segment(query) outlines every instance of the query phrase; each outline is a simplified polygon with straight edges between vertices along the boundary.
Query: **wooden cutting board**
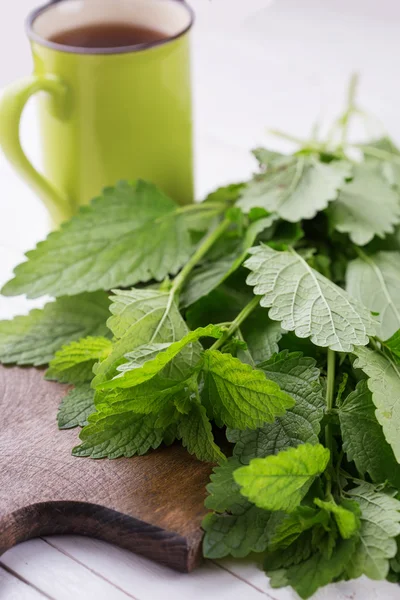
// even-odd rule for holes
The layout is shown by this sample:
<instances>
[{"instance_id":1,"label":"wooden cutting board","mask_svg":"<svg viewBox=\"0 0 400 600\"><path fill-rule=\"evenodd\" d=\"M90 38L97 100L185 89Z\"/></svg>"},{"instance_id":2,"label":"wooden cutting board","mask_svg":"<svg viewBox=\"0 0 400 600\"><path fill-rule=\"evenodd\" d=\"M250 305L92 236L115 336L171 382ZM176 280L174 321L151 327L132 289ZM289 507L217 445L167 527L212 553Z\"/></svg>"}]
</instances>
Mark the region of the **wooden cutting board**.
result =
<instances>
[{"instance_id":1,"label":"wooden cutting board","mask_svg":"<svg viewBox=\"0 0 400 600\"><path fill-rule=\"evenodd\" d=\"M43 379L43 371L30 368L0 367L0 555L15 544L37 536L66 533L88 535L116 544L184 572L192 570L200 560L202 533L200 525L205 512L204 506L205 490L211 470L210 464L199 462L178 445L153 451L146 456L114 460L97 460L71 457L71 449L77 442L78 430L59 431L56 422L57 409L61 399L69 388Z\"/></svg>"}]
</instances>

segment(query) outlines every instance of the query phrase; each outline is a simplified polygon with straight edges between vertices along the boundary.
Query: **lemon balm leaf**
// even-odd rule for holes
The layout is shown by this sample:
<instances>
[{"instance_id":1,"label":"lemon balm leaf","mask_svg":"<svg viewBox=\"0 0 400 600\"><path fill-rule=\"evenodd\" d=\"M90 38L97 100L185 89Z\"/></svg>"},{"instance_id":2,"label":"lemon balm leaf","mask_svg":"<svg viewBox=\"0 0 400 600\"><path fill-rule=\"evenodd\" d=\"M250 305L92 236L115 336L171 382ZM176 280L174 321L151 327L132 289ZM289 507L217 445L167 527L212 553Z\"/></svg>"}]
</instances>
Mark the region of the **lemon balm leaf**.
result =
<instances>
[{"instance_id":1,"label":"lemon balm leaf","mask_svg":"<svg viewBox=\"0 0 400 600\"><path fill-rule=\"evenodd\" d=\"M266 154L259 149L257 156L266 168L261 174L257 174L244 190L237 205L245 212L249 212L253 208L263 208L270 212L275 212L284 220L295 223L304 219L310 219L327 207L329 203L337 198L338 192L345 182L346 178L351 176L352 169L350 164L344 161L334 161L329 164L322 163L317 155L295 155L290 157L273 153Z\"/></svg>"},{"instance_id":2,"label":"lemon balm leaf","mask_svg":"<svg viewBox=\"0 0 400 600\"><path fill-rule=\"evenodd\" d=\"M379 324L378 336L385 340L392 336L400 327L400 281L399 277L400 267L400 252L382 252L367 256L363 251L359 258L349 262L346 275L346 288L349 294L368 308L372 312L376 313Z\"/></svg>"},{"instance_id":3,"label":"lemon balm leaf","mask_svg":"<svg viewBox=\"0 0 400 600\"><path fill-rule=\"evenodd\" d=\"M229 427L243 429L260 426L265 422L271 422L278 416L294 405L294 401L288 394L284 393L274 381L269 380L261 370L255 369L229 354L224 354L216 350L206 350L203 355L204 385L201 396L203 403L206 407L209 414Z\"/></svg>"},{"instance_id":4,"label":"lemon balm leaf","mask_svg":"<svg viewBox=\"0 0 400 600\"><path fill-rule=\"evenodd\" d=\"M394 226L400 222L400 204L398 194L383 175L379 167L373 162L365 162L354 167L353 179L342 188L337 199L329 208L329 215L333 226L341 233L348 233L352 242L360 246L364 246L376 236L383 238L394 231Z\"/></svg>"},{"instance_id":5,"label":"lemon balm leaf","mask_svg":"<svg viewBox=\"0 0 400 600\"><path fill-rule=\"evenodd\" d=\"M355 345L367 345L369 335L375 335L376 325L368 309L351 297L341 288L308 265L307 261L293 249L281 253L269 247L261 245L250 250L251 256L244 264L252 272L247 278L247 284L253 287L254 294L261 295L260 306L271 308L268 316L274 320L280 321L283 329L295 332L298 337L303 338L310 337L312 342L316 345L344 352L352 350Z\"/></svg>"},{"instance_id":6,"label":"lemon balm leaf","mask_svg":"<svg viewBox=\"0 0 400 600\"><path fill-rule=\"evenodd\" d=\"M76 342L72 342L60 349L50 363L49 368L46 372L46 379L54 379L64 383L72 383L77 384L91 381L93 377L93 366L97 361L105 359L111 351L112 347L112 343L110 339L102 337L86 337Z\"/></svg>"},{"instance_id":7,"label":"lemon balm leaf","mask_svg":"<svg viewBox=\"0 0 400 600\"><path fill-rule=\"evenodd\" d=\"M90 206L82 207L76 216L62 225L61 229L52 233L33 250L27 253L27 261L15 268L15 277L4 286L2 293L11 296L24 293L31 298L48 294L56 297L84 292L130 286L153 279L161 281L170 274L176 274L189 258L192 248L189 230L186 226L184 215L179 212L177 205L154 185L140 180L134 185L122 181L114 187L105 189L101 196L93 200Z\"/></svg>"},{"instance_id":8,"label":"lemon balm leaf","mask_svg":"<svg viewBox=\"0 0 400 600\"><path fill-rule=\"evenodd\" d=\"M43 309L35 309L25 316L18 316L11 320L0 321L0 359L3 364L31 365L38 366L48 364L63 346L86 336L110 336L106 323L109 313L109 301L104 291L95 293L85 293L75 296L59 298L53 302L47 303Z\"/></svg>"},{"instance_id":9,"label":"lemon balm leaf","mask_svg":"<svg viewBox=\"0 0 400 600\"><path fill-rule=\"evenodd\" d=\"M241 467L234 474L234 479L241 487L241 493L257 506L266 510L292 512L301 502L316 477L324 472L329 462L330 452L321 445L302 444L296 448L290 448L281 452L277 455L253 459L248 466Z\"/></svg>"}]
</instances>

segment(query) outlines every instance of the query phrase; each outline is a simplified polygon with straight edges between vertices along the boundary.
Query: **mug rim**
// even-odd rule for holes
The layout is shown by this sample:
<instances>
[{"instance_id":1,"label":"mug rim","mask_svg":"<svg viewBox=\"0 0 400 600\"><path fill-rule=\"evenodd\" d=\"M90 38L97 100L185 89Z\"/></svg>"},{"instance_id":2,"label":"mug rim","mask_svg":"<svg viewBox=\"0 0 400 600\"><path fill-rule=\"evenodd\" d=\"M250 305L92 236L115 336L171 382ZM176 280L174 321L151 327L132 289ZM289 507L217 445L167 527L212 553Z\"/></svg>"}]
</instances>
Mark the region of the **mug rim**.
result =
<instances>
[{"instance_id":1,"label":"mug rim","mask_svg":"<svg viewBox=\"0 0 400 600\"><path fill-rule=\"evenodd\" d=\"M38 17L56 4L63 1L67 2L70 0L50 0L49 2L31 11L26 19L25 24L26 31L29 39L38 44L56 51L73 54L86 55L112 55L139 52L168 44L184 36L193 26L195 19L195 13L191 6L187 4L186 0L165 0L165 1L177 3L183 6L189 15L190 19L189 23L183 30L176 34L159 40L126 46L119 46L108 48L91 48L65 45L50 41L36 33L33 28L33 24Z\"/></svg>"}]
</instances>

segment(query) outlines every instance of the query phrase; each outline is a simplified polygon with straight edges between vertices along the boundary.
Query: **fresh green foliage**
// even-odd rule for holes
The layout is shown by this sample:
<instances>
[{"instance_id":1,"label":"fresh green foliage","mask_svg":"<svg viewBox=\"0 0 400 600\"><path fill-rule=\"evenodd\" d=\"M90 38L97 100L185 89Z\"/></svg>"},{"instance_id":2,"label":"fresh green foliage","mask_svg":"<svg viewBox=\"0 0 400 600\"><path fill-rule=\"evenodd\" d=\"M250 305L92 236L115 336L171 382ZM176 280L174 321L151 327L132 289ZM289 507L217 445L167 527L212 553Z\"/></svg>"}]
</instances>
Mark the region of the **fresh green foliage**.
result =
<instances>
[{"instance_id":1,"label":"fresh green foliage","mask_svg":"<svg viewBox=\"0 0 400 600\"><path fill-rule=\"evenodd\" d=\"M392 353L394 355L398 358L400 358L400 328L390 339L385 342L385 345Z\"/></svg>"},{"instance_id":2,"label":"fresh green foliage","mask_svg":"<svg viewBox=\"0 0 400 600\"><path fill-rule=\"evenodd\" d=\"M248 212L253 208L263 208L270 212L275 212L283 219L290 222L295 222L305 219L312 219L320 211L327 207L329 201L335 200L339 189L344 185L345 179L351 176L351 164L340 161L324 164L317 155L295 155L291 157L282 155L266 156L259 153L258 157L266 170L251 181L244 190L238 205L244 212Z\"/></svg>"},{"instance_id":3,"label":"fresh green foliage","mask_svg":"<svg viewBox=\"0 0 400 600\"><path fill-rule=\"evenodd\" d=\"M248 464L251 459L255 457L262 458L279 452L289 447L295 447L302 443L317 444L320 430L320 422L323 416L324 402L321 385L319 381L320 371L315 366L315 360L303 356L299 353L290 353L284 351L259 365L269 379L278 384L280 388L295 400L295 405L287 410L283 416L276 418L272 424L266 423L260 429L242 431L234 430L228 430L228 439L236 444L233 452L235 456L239 458L242 464Z\"/></svg>"},{"instance_id":4,"label":"fresh green foliage","mask_svg":"<svg viewBox=\"0 0 400 600\"><path fill-rule=\"evenodd\" d=\"M382 174L389 184L398 190L400 190L400 162L395 161L396 157L400 157L400 153L397 147L391 139L386 136L379 139L360 146L361 150L364 150L364 158L369 161L374 161L377 166L381 170ZM395 159L395 160L382 160L382 154L378 160L376 153L372 152L377 150L385 152L387 158L390 157Z\"/></svg>"},{"instance_id":5,"label":"fresh green foliage","mask_svg":"<svg viewBox=\"0 0 400 600\"><path fill-rule=\"evenodd\" d=\"M225 186L221 187L212 192L205 198L204 203L214 202L235 203L238 199L242 190L246 185L243 183L235 183Z\"/></svg>"},{"instance_id":6,"label":"fresh green foliage","mask_svg":"<svg viewBox=\"0 0 400 600\"><path fill-rule=\"evenodd\" d=\"M80 426L82 427L87 424L87 418L95 411L94 398L94 390L92 390L89 384L83 383L71 390L62 400L57 416L59 429L68 429Z\"/></svg>"},{"instance_id":7,"label":"fresh green foliage","mask_svg":"<svg viewBox=\"0 0 400 600\"><path fill-rule=\"evenodd\" d=\"M391 357L368 348L359 347L354 350L357 357L354 366L363 370L369 376L368 385L369 389L372 393L372 399L376 408L375 415L378 422L382 427L385 438L392 448L397 461L400 462L400 438L399 434L400 428L400 363Z\"/></svg>"},{"instance_id":8,"label":"fresh green foliage","mask_svg":"<svg viewBox=\"0 0 400 600\"><path fill-rule=\"evenodd\" d=\"M358 165L354 168L353 179L340 192L337 202L333 203L330 208L332 223L335 228L342 233L348 233L352 242L360 246L364 246L376 236L383 238L394 231L394 226L400 222L400 207L398 194L391 187L375 164L366 163Z\"/></svg>"},{"instance_id":9,"label":"fresh green foliage","mask_svg":"<svg viewBox=\"0 0 400 600\"><path fill-rule=\"evenodd\" d=\"M316 476L324 472L329 460L329 450L320 445L303 444L295 448L287 449L274 456L268 456L262 459L258 458L253 459L248 466L241 467L234 474L235 481L242 487L241 493L255 503L258 507L273 511L282 510L290 513L298 506L308 491Z\"/></svg>"},{"instance_id":10,"label":"fresh green foliage","mask_svg":"<svg viewBox=\"0 0 400 600\"><path fill-rule=\"evenodd\" d=\"M241 466L241 462L232 456L223 464L215 468L210 478L210 482L207 487L208 495L205 502L206 507L219 513L232 512L250 503L240 494L240 486L235 481L233 477L233 472Z\"/></svg>"},{"instance_id":11,"label":"fresh green foliage","mask_svg":"<svg viewBox=\"0 0 400 600\"><path fill-rule=\"evenodd\" d=\"M49 363L60 348L73 341L89 336L99 336L110 335L105 323L109 315L108 309L109 305L107 295L103 292L85 293L76 296L59 298L55 301L46 304L43 309L34 309L26 316L20 316L8 321L0 321L0 361L5 364L31 365L38 366Z\"/></svg>"},{"instance_id":12,"label":"fresh green foliage","mask_svg":"<svg viewBox=\"0 0 400 600\"><path fill-rule=\"evenodd\" d=\"M250 224L246 232L238 238L233 238L221 239L220 248L212 249L212 256L207 260L207 254L204 263L197 268L189 279L182 295L181 306L189 306L193 304L202 297L205 296L220 285L233 273L239 268L247 256L249 248L254 244L258 234L272 227L277 218L275 214L260 219Z\"/></svg>"},{"instance_id":13,"label":"fresh green foliage","mask_svg":"<svg viewBox=\"0 0 400 600\"><path fill-rule=\"evenodd\" d=\"M346 277L348 293L362 303L373 312L378 314L380 325L378 333L380 338L386 340L394 334L400 327L400 283L399 274L400 252L379 252L370 256L362 252L359 258L349 263Z\"/></svg>"},{"instance_id":14,"label":"fresh green foliage","mask_svg":"<svg viewBox=\"0 0 400 600\"><path fill-rule=\"evenodd\" d=\"M268 315L268 312L260 307L253 312L246 320L241 327L241 332L246 343L253 362L256 365L264 360L266 360L279 351L279 346L278 344L282 337L283 331L279 322L271 320Z\"/></svg>"},{"instance_id":15,"label":"fresh green foliage","mask_svg":"<svg viewBox=\"0 0 400 600\"><path fill-rule=\"evenodd\" d=\"M368 335L375 334L375 325L367 309L336 285L309 266L305 257L291 249L284 252L278 252L266 246L257 246L250 251L252 257L246 261L245 266L252 272L247 279L248 285L253 286L255 295L262 295L261 306L270 308L269 317L281 322L284 329L295 332L299 338L311 337L311 341L316 345L344 352L351 351L355 345L364 345L368 343Z\"/></svg>"},{"instance_id":16,"label":"fresh green foliage","mask_svg":"<svg viewBox=\"0 0 400 600\"><path fill-rule=\"evenodd\" d=\"M156 449L163 441L164 430L155 426L157 416L137 414L132 412L122 413L102 416L101 414L96 413L89 418L89 424L82 429L80 436L83 443L73 449L74 456L84 457L116 459L123 456L128 457L145 454L150 449Z\"/></svg>"},{"instance_id":17,"label":"fresh green foliage","mask_svg":"<svg viewBox=\"0 0 400 600\"><path fill-rule=\"evenodd\" d=\"M178 427L178 438L182 440L182 444L186 447L191 454L195 454L199 460L214 462L224 462L226 458L214 441L211 424L207 416L205 408L199 404L194 403L189 413L181 417Z\"/></svg>"},{"instance_id":18,"label":"fresh green foliage","mask_svg":"<svg viewBox=\"0 0 400 600\"><path fill-rule=\"evenodd\" d=\"M221 329L213 325L202 328L199 328L194 331L187 333L181 340L168 344L149 344L140 346L135 350L125 355L128 361L120 365L117 369L120 373L107 383L100 386L104 388L127 388L136 386L152 378L158 373L167 367L172 360L190 345L193 354L195 350L192 345L202 337L207 337L220 338L223 333Z\"/></svg>"},{"instance_id":19,"label":"fresh green foliage","mask_svg":"<svg viewBox=\"0 0 400 600\"><path fill-rule=\"evenodd\" d=\"M106 359L112 348L112 342L108 338L102 337L87 337L76 342L72 342L57 352L55 356L50 362L50 366L46 373L46 379L54 379L64 383L79 383L90 382L93 377L93 367L96 362Z\"/></svg>"},{"instance_id":20,"label":"fresh green foliage","mask_svg":"<svg viewBox=\"0 0 400 600\"><path fill-rule=\"evenodd\" d=\"M315 506L301 505L296 508L292 513L276 513L275 518L276 522L269 541L268 549L273 552L279 549L285 549L291 547L295 541L307 538L310 530L317 526L321 525L326 529L329 525L330 516L326 510L318 510ZM271 556L268 556L268 563L270 563ZM315 504L318 499L314 499ZM308 535L303 535L306 531ZM273 562L277 562L278 558ZM285 562L288 558L287 555Z\"/></svg>"},{"instance_id":21,"label":"fresh green foliage","mask_svg":"<svg viewBox=\"0 0 400 600\"><path fill-rule=\"evenodd\" d=\"M50 365L45 377L69 384L58 412L59 429L80 427L80 444L72 450L76 457L108 458L135 457L167 444L181 443L190 454L215 466L207 492L203 552L209 558L258 554L273 587L291 585L302 598L308 598L322 585L363 575L400 582L400 258L400 152L387 137L351 148L347 138L351 117L363 114L355 101L356 78L351 79L347 107L334 124L327 141L320 140L316 132L304 142L274 131L298 145L290 156L262 147L253 152L261 167L251 180L217 189L201 203L180 207L149 182L121 183L109 189L31 251L3 291L8 295L24 293L31 297L51 295L57 299L27 315L0 322L0 361L7 364Z\"/></svg>"},{"instance_id":22,"label":"fresh green foliage","mask_svg":"<svg viewBox=\"0 0 400 600\"><path fill-rule=\"evenodd\" d=\"M364 574L373 579L383 579L387 576L389 568L389 559L394 557L397 551L396 538L400 533L400 502L389 494L376 491L370 484L364 483L349 492L350 497L357 502L361 510L361 520L360 539L346 569L348 576L356 578Z\"/></svg>"},{"instance_id":23,"label":"fresh green foliage","mask_svg":"<svg viewBox=\"0 0 400 600\"><path fill-rule=\"evenodd\" d=\"M357 508L357 504L353 502L353 511L340 505L337 505L334 500L324 501L317 498L313 501L318 507L328 512L333 514L335 520L342 538L347 539L351 538L357 532L360 527L360 523L356 512Z\"/></svg>"},{"instance_id":24,"label":"fresh green foliage","mask_svg":"<svg viewBox=\"0 0 400 600\"><path fill-rule=\"evenodd\" d=\"M271 518L271 514L249 503L244 507L238 507L230 513L218 514L209 513L203 521L203 528L206 533L203 543L203 553L209 558L221 558L228 555L240 558L248 555L253 552L262 552L266 549L268 542L268 528Z\"/></svg>"},{"instance_id":25,"label":"fresh green foliage","mask_svg":"<svg viewBox=\"0 0 400 600\"><path fill-rule=\"evenodd\" d=\"M49 235L46 241L39 244L36 249L27 254L28 261L17 267L14 278L2 290L3 294L14 295L25 293L32 298L47 294L55 296L78 294L84 291L106 290L119 286L124 287L134 285L139 282L154 279L161 281L169 274L175 274L187 261L191 252L190 232L185 223L185 213L181 213L176 204L153 185L139 180L135 186L122 181L116 187L105 189L102 196L94 200L90 206L81 208L76 216L64 224L60 230Z\"/></svg>"},{"instance_id":26,"label":"fresh green foliage","mask_svg":"<svg viewBox=\"0 0 400 600\"><path fill-rule=\"evenodd\" d=\"M295 562L286 569L279 570L274 572L266 569L267 574L271 577L270 583L271 587L278 587L292 586L301 598L305 599L309 598L316 592L318 588L338 579L345 574L347 565L353 554L356 544L356 539L342 540L334 549L332 555L328 557L323 553L314 553L308 560Z\"/></svg>"},{"instance_id":27,"label":"fresh green foliage","mask_svg":"<svg viewBox=\"0 0 400 600\"><path fill-rule=\"evenodd\" d=\"M272 422L274 418L281 415L294 404L294 400L282 391L276 383L267 379L263 372L243 363L229 354L223 354L216 350L206 350L204 354L204 388L202 392L202 400L207 409L208 413L221 422L232 428L243 429L260 426L264 422Z\"/></svg>"},{"instance_id":28,"label":"fresh green foliage","mask_svg":"<svg viewBox=\"0 0 400 600\"><path fill-rule=\"evenodd\" d=\"M367 472L374 482L387 481L400 490L400 466L397 462L390 446L386 441L381 426L376 419L374 402L366 380L361 380L354 391L349 394L340 407L339 412L340 425L343 439L343 449L346 453L349 460L355 462L358 471L363 477Z\"/></svg>"},{"instance_id":29,"label":"fresh green foliage","mask_svg":"<svg viewBox=\"0 0 400 600\"><path fill-rule=\"evenodd\" d=\"M188 328L179 311L175 302L171 302L170 293L150 289L148 290L134 289L129 291L116 291L110 308L112 316L108 321L108 325L117 340L110 355L95 368L96 377L93 382L93 386L99 386L105 382L113 379L118 373L118 367L126 361L125 355L143 346L154 343L172 343L182 339L188 334ZM193 354L197 346L189 347L186 352L181 352L180 361L193 360ZM176 370L171 366L169 379L181 379L180 370L176 375Z\"/></svg>"},{"instance_id":30,"label":"fresh green foliage","mask_svg":"<svg viewBox=\"0 0 400 600\"><path fill-rule=\"evenodd\" d=\"M203 527L206 533L204 538L203 547L205 555L211 558L221 558L229 554L238 557L243 557L253 552L262 552L267 548L268 540L268 526L272 513L260 509L244 498L240 492L240 487L233 478L233 473L241 465L236 458L230 458L227 462L216 468L211 476L211 482L207 487L209 494L206 501L206 506L217 513L207 515L203 522Z\"/></svg>"}]
</instances>

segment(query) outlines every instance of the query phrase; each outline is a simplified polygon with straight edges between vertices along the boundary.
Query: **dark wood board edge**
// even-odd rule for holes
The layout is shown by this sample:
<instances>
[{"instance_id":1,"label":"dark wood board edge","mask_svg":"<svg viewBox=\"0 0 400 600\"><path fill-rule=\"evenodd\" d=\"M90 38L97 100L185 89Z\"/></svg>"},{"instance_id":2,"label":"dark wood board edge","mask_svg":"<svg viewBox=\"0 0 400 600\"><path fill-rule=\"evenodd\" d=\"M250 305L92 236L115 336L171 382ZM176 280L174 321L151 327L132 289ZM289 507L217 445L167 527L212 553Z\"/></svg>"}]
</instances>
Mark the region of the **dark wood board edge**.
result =
<instances>
[{"instance_id":1,"label":"dark wood board edge","mask_svg":"<svg viewBox=\"0 0 400 600\"><path fill-rule=\"evenodd\" d=\"M70 534L89 536L114 544L165 565L175 570L186 573L191 571L201 562L201 542L203 535L201 531L185 538L175 533L166 531L158 527L110 509L89 503L60 501L34 504L21 509L8 516L6 521L0 518L0 555L17 544L36 537L53 535Z\"/></svg>"}]
</instances>

